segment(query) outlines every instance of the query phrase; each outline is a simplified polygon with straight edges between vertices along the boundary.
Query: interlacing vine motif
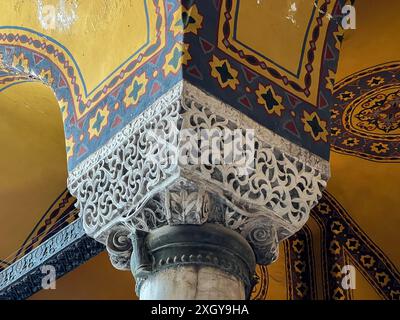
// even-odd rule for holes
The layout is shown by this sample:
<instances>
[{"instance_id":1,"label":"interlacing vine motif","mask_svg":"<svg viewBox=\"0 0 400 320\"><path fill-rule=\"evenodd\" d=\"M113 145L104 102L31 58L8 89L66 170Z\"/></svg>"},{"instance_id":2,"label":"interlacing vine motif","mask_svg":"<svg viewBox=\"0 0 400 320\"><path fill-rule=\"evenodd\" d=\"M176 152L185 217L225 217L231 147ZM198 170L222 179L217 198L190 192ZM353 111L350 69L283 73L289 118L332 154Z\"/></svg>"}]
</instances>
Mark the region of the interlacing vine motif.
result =
<instances>
[{"instance_id":1,"label":"interlacing vine motif","mask_svg":"<svg viewBox=\"0 0 400 320\"><path fill-rule=\"evenodd\" d=\"M177 137L174 129L179 117L179 97L180 87L176 86L169 95L161 98L140 117L126 127L104 147L86 162L78 167L69 178L69 188L71 192L78 200L80 211L83 217L85 230L91 236L104 239L109 228L116 223L133 219L139 222L136 226L148 231L147 222L142 221L146 215L146 211L141 211L144 204L156 194L168 180L174 180L178 169L175 161L169 161L169 157L173 147L168 143L160 143L156 133L161 130L165 136L169 136L169 141L176 144ZM78 178L76 176L80 173L84 173Z\"/></svg>"},{"instance_id":2,"label":"interlacing vine motif","mask_svg":"<svg viewBox=\"0 0 400 320\"><path fill-rule=\"evenodd\" d=\"M249 241L256 253L258 263L269 263L277 257L277 244L301 228L307 220L310 210L317 202L326 183L327 171L321 170L325 164L311 159L308 164L296 157L283 153L280 149L288 150L286 145L269 145L266 141L276 140L271 134L227 105L184 82L179 84L147 110L85 163L80 165L71 175L69 184L71 193L77 197L86 232L103 243L114 225L123 225L129 229L148 231L165 224L201 224L207 221L219 222L240 233ZM238 147L247 160L240 164L181 163L178 158L180 145L180 133L187 128L196 132L202 129L227 129L242 131L243 144ZM246 141L246 129L255 129L254 137ZM296 155L304 156L303 151L297 151Z\"/></svg>"}]
</instances>

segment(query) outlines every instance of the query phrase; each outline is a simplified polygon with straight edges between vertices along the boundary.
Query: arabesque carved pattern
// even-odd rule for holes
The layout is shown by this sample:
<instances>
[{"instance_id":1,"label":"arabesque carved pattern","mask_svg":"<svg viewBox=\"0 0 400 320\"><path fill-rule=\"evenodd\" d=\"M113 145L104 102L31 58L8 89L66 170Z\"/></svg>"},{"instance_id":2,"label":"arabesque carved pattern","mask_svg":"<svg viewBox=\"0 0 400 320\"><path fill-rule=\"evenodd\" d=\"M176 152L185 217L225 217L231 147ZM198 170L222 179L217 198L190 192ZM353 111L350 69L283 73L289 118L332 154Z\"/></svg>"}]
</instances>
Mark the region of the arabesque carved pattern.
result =
<instances>
[{"instance_id":1,"label":"arabesque carved pattern","mask_svg":"<svg viewBox=\"0 0 400 320\"><path fill-rule=\"evenodd\" d=\"M180 83L159 100L86 162L80 165L70 176L69 185L72 194L77 197L86 232L103 243L114 225L121 224L127 228L148 231L165 224L201 224L211 219L241 233L256 250L259 263L267 263L276 258L278 242L286 238L301 228L307 220L310 210L317 202L325 185L329 173L326 162L312 155L307 156L304 150L289 143L277 144L281 140L228 106L187 83ZM179 163L180 134L182 130L227 129L242 131L244 144L238 147L247 160L242 164ZM213 207L219 206L221 217L209 216L211 201ZM254 130L253 146L245 139L246 129ZM184 186L178 186L183 179Z\"/></svg>"}]
</instances>

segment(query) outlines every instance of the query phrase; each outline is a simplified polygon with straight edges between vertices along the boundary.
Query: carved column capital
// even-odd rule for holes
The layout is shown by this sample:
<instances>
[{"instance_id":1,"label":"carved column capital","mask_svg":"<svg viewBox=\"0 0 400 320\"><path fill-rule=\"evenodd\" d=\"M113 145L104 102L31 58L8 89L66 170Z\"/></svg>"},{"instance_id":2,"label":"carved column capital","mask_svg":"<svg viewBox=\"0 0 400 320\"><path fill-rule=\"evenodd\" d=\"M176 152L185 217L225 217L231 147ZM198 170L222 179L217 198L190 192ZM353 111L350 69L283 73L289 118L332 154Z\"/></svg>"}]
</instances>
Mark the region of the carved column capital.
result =
<instances>
[{"instance_id":1,"label":"carved column capital","mask_svg":"<svg viewBox=\"0 0 400 320\"><path fill-rule=\"evenodd\" d=\"M130 261L132 253L133 248L132 243L130 238L132 231L123 226L115 226L110 232L107 239L106 244L106 249L109 255L112 264L116 269L121 270L129 270Z\"/></svg>"},{"instance_id":2,"label":"carved column capital","mask_svg":"<svg viewBox=\"0 0 400 320\"><path fill-rule=\"evenodd\" d=\"M69 176L69 189L76 198L87 234L106 244L113 264L119 269L129 269L129 257L142 240L135 240L134 245L127 244L128 239L141 239L133 236L138 231L151 234L167 226L215 224L238 234L251 245L258 264L269 264L278 257L278 243L298 231L308 219L310 210L317 202L329 176L329 163L257 124L233 108L184 81L179 83L122 130L103 147L77 167ZM202 144L188 143L192 136L203 137L205 131L208 139L218 136L217 146L225 147L215 163L211 161ZM240 139L232 141L232 133Z\"/></svg>"}]
</instances>

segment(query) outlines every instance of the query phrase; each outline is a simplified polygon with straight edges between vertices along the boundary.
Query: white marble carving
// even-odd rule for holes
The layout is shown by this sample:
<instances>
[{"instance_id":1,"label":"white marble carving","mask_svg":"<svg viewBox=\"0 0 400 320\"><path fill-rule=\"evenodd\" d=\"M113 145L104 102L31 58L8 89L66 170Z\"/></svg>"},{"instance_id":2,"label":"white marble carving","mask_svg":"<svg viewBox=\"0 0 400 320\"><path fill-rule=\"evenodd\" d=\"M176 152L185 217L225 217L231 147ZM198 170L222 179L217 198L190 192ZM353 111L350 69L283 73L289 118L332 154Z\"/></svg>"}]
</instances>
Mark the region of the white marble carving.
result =
<instances>
[{"instance_id":1,"label":"white marble carving","mask_svg":"<svg viewBox=\"0 0 400 320\"><path fill-rule=\"evenodd\" d=\"M307 220L310 210L317 202L329 176L329 163L266 129L228 105L185 82L180 82L94 154L84 161L70 173L68 186L71 192L77 198L86 233L104 243L113 226L118 225L148 231L164 224L201 224L211 219L241 233L250 243L257 252L258 263L276 258L278 242L299 230ZM251 163L239 166L235 164L182 163L179 158L181 147L180 133L184 130L221 129L240 130L245 138L246 130L254 131L254 146L249 146L245 143L240 147L244 154L251 152ZM219 206L221 213L219 218L209 216L210 207Z\"/></svg>"}]
</instances>

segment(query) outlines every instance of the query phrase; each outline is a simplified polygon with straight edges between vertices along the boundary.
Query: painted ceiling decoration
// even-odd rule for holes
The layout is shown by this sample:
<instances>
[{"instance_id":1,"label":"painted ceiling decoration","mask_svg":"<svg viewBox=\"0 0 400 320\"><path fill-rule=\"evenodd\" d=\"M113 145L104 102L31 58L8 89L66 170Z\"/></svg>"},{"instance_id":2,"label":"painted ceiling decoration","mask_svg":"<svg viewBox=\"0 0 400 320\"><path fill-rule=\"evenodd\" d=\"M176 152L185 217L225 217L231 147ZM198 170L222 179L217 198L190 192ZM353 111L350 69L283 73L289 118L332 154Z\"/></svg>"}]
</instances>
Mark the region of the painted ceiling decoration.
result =
<instances>
[{"instance_id":1,"label":"painted ceiling decoration","mask_svg":"<svg viewBox=\"0 0 400 320\"><path fill-rule=\"evenodd\" d=\"M303 9L297 23L292 27L289 35L295 43L295 48L287 48L284 61L279 61L281 47L258 48L253 45L260 42L254 37L253 22L258 20L256 28L265 29L265 21L259 17L271 9L283 11L286 6L278 2L260 7L249 1L184 1L138 0L136 11L139 16L135 27L147 36L136 44L137 50L133 52L105 77L88 82L85 78L85 71L79 61L86 50L77 47L78 43L72 42L72 50L60 40L28 27L35 24L29 19L21 25L3 25L0 30L1 89L20 81L40 81L53 88L63 116L69 171L73 170L78 164L104 144L122 128L180 80L185 79L212 94L276 133L326 159L330 156L327 139L330 94L327 88L329 77L336 70L339 50L338 19L341 14L341 1L317 1L316 5L306 5L305 0L298 3ZM272 44L280 35L272 30L265 40ZM256 19L248 19L248 15L255 15ZM286 28L285 23L276 28ZM203 21L207 12L207 24Z\"/></svg>"},{"instance_id":2,"label":"painted ceiling decoration","mask_svg":"<svg viewBox=\"0 0 400 320\"><path fill-rule=\"evenodd\" d=\"M311 219L302 230L284 242L285 265L286 285L280 289L285 292L281 298L291 300L353 300L352 290L344 290L341 284L342 278L341 269L346 265L355 265L362 275L381 300L400 300L400 273L388 256L377 246L351 217L335 198L326 190L320 202L312 211ZM259 265L258 274L261 280L254 290L252 299L268 300L268 292L277 288L268 287L269 283L278 273L270 274ZM315 243L322 243L320 250L315 250Z\"/></svg>"},{"instance_id":3,"label":"painted ceiling decoration","mask_svg":"<svg viewBox=\"0 0 400 320\"><path fill-rule=\"evenodd\" d=\"M44 30L28 15L22 18L23 23L17 25L11 16L0 23L0 93L27 81L37 81L52 87L59 105L64 126L68 173L78 172L81 164L95 154L95 165L101 163L103 147L142 115L153 115L148 110L173 89L185 99L184 91L193 86L211 95L279 136L313 154L324 163L330 158L330 150L334 152L332 164L338 175L345 176L344 163L360 160L367 169L371 163L396 169L399 161L400 133L400 61L392 61L364 68L335 82L343 34L340 26L342 1L318 0L314 2L296 0L300 13L290 19L266 21L265 16L267 11L287 15L287 4L282 1L264 1L262 6L247 0L136 0L134 28L123 29L131 12L122 4L111 5L109 9L123 21L108 35L100 28L91 36L85 35L77 42L73 24L64 26L63 32ZM275 298L297 300L322 299L346 300L359 298L356 292L343 290L341 283L343 265L354 265L363 287L358 292L381 299L400 299L400 277L397 254L383 248L380 238L371 232L371 224L361 223L358 215L364 209L356 209L340 197L343 190L334 186L323 192L318 205L312 209L309 220L303 228L280 245L280 259L270 266L257 265L258 284L253 288L252 298L261 300ZM38 267L44 261L52 261L62 276L104 250L104 246L85 236L74 198L65 190L43 216L12 257L0 262L0 271L6 269L0 278L1 298L27 298L40 289ZM114 58L107 48L108 40L114 49L125 36L132 36L132 43L121 46ZM56 237L62 238L62 245L56 247L54 254L46 252ZM87 3L75 8L77 16L92 7ZM359 203L367 201L354 191L352 201ZM22 264L23 276L8 266ZM187 82L183 89L176 89L181 81ZM350 185L356 190L355 181L345 181ZM89 61L95 59L100 61L98 66ZM159 121L168 117L163 113Z\"/></svg>"},{"instance_id":4,"label":"painted ceiling decoration","mask_svg":"<svg viewBox=\"0 0 400 320\"><path fill-rule=\"evenodd\" d=\"M327 140L328 131L330 93L327 87L329 74L336 72L339 50L339 40L340 26L337 21L341 14L341 1L319 1L312 5L305 1L297 2L301 12L293 26L289 20L281 21L280 14L284 15L287 7L285 2L266 2L260 7L249 1L228 0L224 1L205 1L196 3L199 12L207 12L207 23L195 33L186 31L184 41L188 43L192 60L184 68L184 78L203 89L233 106L251 118L285 138L326 159L330 156ZM277 40L280 36L279 30L288 30L287 36L292 40L284 43ZM255 30L263 30L261 42ZM277 12L277 14L265 19L267 12ZM210 12L216 12L215 17L209 17ZM271 22L273 28L268 27ZM210 72L212 78L208 80Z\"/></svg>"},{"instance_id":5,"label":"painted ceiling decoration","mask_svg":"<svg viewBox=\"0 0 400 320\"><path fill-rule=\"evenodd\" d=\"M175 40L166 42L166 23L167 15L164 2L155 0L137 1L142 13L137 25L146 36L141 43L136 44L137 49L113 71L103 79L97 79L97 84L92 88L86 84L81 68L76 59L66 46L55 39L32 29L19 26L1 27L0 50L3 72L7 71L10 75L15 74L19 82L22 76L27 80L34 80L43 82L52 88L58 100L63 119L66 142L68 165L69 170L73 169L78 163L101 145L160 95L165 88L161 89L158 84L163 77L158 71L160 67L160 52L166 53ZM143 88L140 92L136 92L138 86ZM134 97L133 101L128 99Z\"/></svg>"},{"instance_id":6,"label":"painted ceiling decoration","mask_svg":"<svg viewBox=\"0 0 400 320\"><path fill-rule=\"evenodd\" d=\"M104 242L109 228L118 221L128 225L137 223L146 231L150 227L141 222L140 210L157 191L158 185L169 185L184 169L160 162L153 166L151 152L160 156L169 151L170 143L158 148L145 131L152 126L166 132L179 122L175 119L185 112L188 122L182 121L186 127L193 124L191 112L197 98L207 102L208 106L202 111L207 118L208 109L221 116L229 115L230 126L257 128L257 138L265 145L266 155L296 169L303 178L294 185L285 184L283 175L277 175L273 184L279 194L279 203L262 193L260 184L253 192L259 197L258 206L283 208L284 222L279 221L277 241L286 238L305 223L309 210L316 202L329 176L328 111L331 97L329 76L337 69L340 39L339 23L343 1L299 1L298 21L276 21L276 28L287 31L292 40L288 49L273 46L255 48L261 41L254 38L253 26L248 16L285 11L286 5L280 2L261 6L255 3L228 0L220 1L187 1L137 0L135 10L135 33L146 37L135 36L135 50L114 69L116 59L110 59L105 52L99 62L101 72L87 71L90 56L99 53L85 46L84 38L74 37L74 24L69 33L60 32L54 37L33 29L39 23L31 16L27 15L18 26L12 26L13 20L6 15L0 31L0 56L2 72L8 74L4 82L14 75L16 82L32 80L41 82L51 87L59 104L63 120L69 176L68 187L72 194L77 197L86 232ZM238 188L236 182L212 181L221 189L230 193L243 193L244 187ZM120 28L125 29L124 10L133 10L126 3L113 8ZM271 32L263 41L280 44L277 32ZM128 171L124 170L121 161L133 162L135 167ZM289 202L289 198L304 194L307 200ZM259 30L269 30L265 21L259 17ZM246 198L246 206L256 204L253 196ZM282 49L288 52L284 60L278 62ZM74 9L89 10L90 5L86 4ZM259 174L266 174L263 167L258 165ZM287 196L280 188L290 188ZM211 120L210 126L221 126ZM209 175L211 179L218 180L215 175ZM265 157L260 151L258 157Z\"/></svg>"},{"instance_id":7,"label":"painted ceiling decoration","mask_svg":"<svg viewBox=\"0 0 400 320\"><path fill-rule=\"evenodd\" d=\"M400 289L400 273L390 260L357 224L346 211L330 193L324 191L324 195L317 207L313 208L312 215L315 226L311 223L300 233L296 235L297 239L292 238L290 242L292 246L294 260L291 274L296 279L293 299L321 299L346 300L351 299L352 290L344 290L341 284L342 276L342 268L346 265L355 265L365 277L372 287L376 289L382 299L399 299ZM308 266L315 266L315 259L322 259L323 272L317 275L316 269ZM322 241L322 251L316 254L312 248L312 242ZM322 296L317 295L316 283L323 285ZM303 260L297 260L295 255L304 250ZM318 232L314 229L318 226Z\"/></svg>"},{"instance_id":8,"label":"painted ceiling decoration","mask_svg":"<svg viewBox=\"0 0 400 320\"><path fill-rule=\"evenodd\" d=\"M384 162L399 162L400 156L400 61L394 61L362 70L349 76L335 84L333 92L336 100L331 111L331 141L333 150L346 154L353 155L370 160Z\"/></svg>"}]
</instances>

